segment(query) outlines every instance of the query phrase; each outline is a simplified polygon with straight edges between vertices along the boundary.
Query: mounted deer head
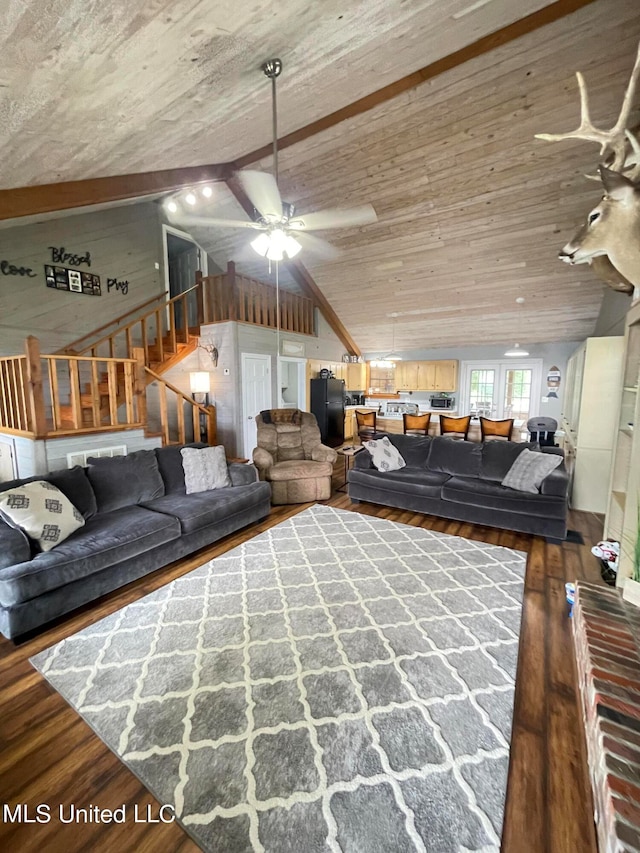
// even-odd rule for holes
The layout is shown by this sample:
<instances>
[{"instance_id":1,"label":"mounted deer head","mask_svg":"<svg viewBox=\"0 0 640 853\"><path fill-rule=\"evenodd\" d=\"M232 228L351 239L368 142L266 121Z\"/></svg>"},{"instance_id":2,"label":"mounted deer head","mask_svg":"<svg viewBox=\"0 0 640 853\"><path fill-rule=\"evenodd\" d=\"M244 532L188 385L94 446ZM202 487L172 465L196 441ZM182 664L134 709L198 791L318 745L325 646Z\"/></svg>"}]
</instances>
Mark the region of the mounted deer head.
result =
<instances>
[{"instance_id":1,"label":"mounted deer head","mask_svg":"<svg viewBox=\"0 0 640 853\"><path fill-rule=\"evenodd\" d=\"M598 142L603 160L599 172L605 191L602 200L588 215L586 221L559 253L560 259L570 264L587 263L606 255L619 275L614 286L609 280L610 274L604 277L605 282L617 290L632 291L632 284L640 288L640 184L635 183L640 176L640 144L627 127L634 100L637 81L640 76L640 44L636 61L627 87L618 119L612 129L604 130L594 127L590 117L588 95L582 74L577 73L581 99L581 121L577 130L561 134L537 134L536 138L553 141L575 138ZM600 261L596 266L602 270L605 265Z\"/></svg>"}]
</instances>

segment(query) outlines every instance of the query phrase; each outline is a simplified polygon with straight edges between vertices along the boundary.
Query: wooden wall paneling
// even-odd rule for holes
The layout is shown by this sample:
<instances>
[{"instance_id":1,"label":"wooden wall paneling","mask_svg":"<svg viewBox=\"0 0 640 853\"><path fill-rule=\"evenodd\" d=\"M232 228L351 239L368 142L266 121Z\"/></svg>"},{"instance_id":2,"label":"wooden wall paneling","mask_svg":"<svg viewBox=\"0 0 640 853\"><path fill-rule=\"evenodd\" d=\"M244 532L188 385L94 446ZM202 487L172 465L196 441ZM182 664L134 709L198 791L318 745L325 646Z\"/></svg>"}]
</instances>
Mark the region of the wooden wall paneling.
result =
<instances>
[{"instance_id":1,"label":"wooden wall paneling","mask_svg":"<svg viewBox=\"0 0 640 853\"><path fill-rule=\"evenodd\" d=\"M24 338L29 334L38 335L43 353L54 352L86 333L164 290L164 281L154 264L161 261L157 238L159 223L156 204L144 203L123 208L51 219L38 223L0 230L0 257L9 259L13 264L32 268L35 277L3 276L0 291L0 329L2 333L0 353L7 354L22 350ZM100 275L102 296L91 296L60 291L45 286L44 264L51 262L50 246L63 247L67 253L90 254L91 266L81 265L76 268ZM114 289L107 291L107 277L130 281L127 295ZM56 265L74 268L72 263L60 263Z\"/></svg>"}]
</instances>

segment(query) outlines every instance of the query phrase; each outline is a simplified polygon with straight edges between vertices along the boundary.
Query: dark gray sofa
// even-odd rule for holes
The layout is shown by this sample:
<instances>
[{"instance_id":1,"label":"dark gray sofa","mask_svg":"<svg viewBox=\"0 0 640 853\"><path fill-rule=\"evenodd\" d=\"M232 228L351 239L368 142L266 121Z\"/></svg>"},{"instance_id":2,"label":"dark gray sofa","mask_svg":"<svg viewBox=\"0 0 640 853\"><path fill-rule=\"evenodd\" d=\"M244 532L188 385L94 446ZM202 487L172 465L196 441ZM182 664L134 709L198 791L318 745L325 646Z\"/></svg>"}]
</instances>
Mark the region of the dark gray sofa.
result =
<instances>
[{"instance_id":1,"label":"dark gray sofa","mask_svg":"<svg viewBox=\"0 0 640 853\"><path fill-rule=\"evenodd\" d=\"M0 484L0 492L33 480L47 480L62 491L85 518L85 524L51 551L35 553L32 544L23 532L0 520L0 631L6 638L15 638L113 590L170 563L268 515L270 511L269 483L259 482L255 466L233 463L228 466L233 486L187 495L179 445L119 457L88 460L89 465Z\"/></svg>"},{"instance_id":2,"label":"dark gray sofa","mask_svg":"<svg viewBox=\"0 0 640 853\"><path fill-rule=\"evenodd\" d=\"M388 438L405 459L406 467L396 471L380 472L373 465L370 453L365 449L355 455L354 465L348 475L348 494L353 501L366 501L447 518L544 536L551 539L565 540L567 531L567 510L568 476L563 463L543 480L539 494L517 491L500 484L518 454L524 449L541 449L536 445L493 440L481 443L457 440L445 437L429 437L389 434Z\"/></svg>"}]
</instances>

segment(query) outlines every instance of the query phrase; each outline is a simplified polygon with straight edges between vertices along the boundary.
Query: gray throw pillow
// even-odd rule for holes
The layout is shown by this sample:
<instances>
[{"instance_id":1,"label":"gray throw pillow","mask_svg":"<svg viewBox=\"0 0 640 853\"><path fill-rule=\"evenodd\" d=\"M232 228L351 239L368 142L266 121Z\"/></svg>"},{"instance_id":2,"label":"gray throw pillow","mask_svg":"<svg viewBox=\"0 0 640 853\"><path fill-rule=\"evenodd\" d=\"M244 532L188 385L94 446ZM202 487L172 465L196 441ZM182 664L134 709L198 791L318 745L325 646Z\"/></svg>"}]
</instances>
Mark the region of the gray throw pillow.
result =
<instances>
[{"instance_id":1,"label":"gray throw pillow","mask_svg":"<svg viewBox=\"0 0 640 853\"><path fill-rule=\"evenodd\" d=\"M220 445L213 447L206 447L201 449L181 448L182 462L184 471L186 495L199 492L231 486L232 481L229 475L224 446Z\"/></svg>"},{"instance_id":2,"label":"gray throw pillow","mask_svg":"<svg viewBox=\"0 0 640 853\"><path fill-rule=\"evenodd\" d=\"M58 488L46 481L34 481L0 494L0 512L32 539L36 542L41 551L46 552L65 540L70 534L85 524L84 517Z\"/></svg>"},{"instance_id":3,"label":"gray throw pillow","mask_svg":"<svg viewBox=\"0 0 640 853\"><path fill-rule=\"evenodd\" d=\"M558 455L532 451L525 449L517 456L510 469L502 481L502 485L517 490L532 493L538 493L543 480L556 468L562 463L562 456Z\"/></svg>"},{"instance_id":4,"label":"gray throw pillow","mask_svg":"<svg viewBox=\"0 0 640 853\"><path fill-rule=\"evenodd\" d=\"M392 445L387 436L382 437L384 438L363 442L363 446L369 451L375 468L384 472L398 470L405 467L406 463L399 451Z\"/></svg>"}]
</instances>

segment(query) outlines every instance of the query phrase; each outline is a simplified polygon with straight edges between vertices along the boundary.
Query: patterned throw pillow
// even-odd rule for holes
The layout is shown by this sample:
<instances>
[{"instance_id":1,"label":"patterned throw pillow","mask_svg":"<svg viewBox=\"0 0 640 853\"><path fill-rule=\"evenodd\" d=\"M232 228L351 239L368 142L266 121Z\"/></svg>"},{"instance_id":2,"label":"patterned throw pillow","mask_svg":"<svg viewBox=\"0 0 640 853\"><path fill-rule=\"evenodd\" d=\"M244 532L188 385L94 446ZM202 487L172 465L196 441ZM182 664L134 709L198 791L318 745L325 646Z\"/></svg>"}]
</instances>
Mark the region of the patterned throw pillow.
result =
<instances>
[{"instance_id":1,"label":"patterned throw pillow","mask_svg":"<svg viewBox=\"0 0 640 853\"><path fill-rule=\"evenodd\" d=\"M10 523L24 531L28 536L36 542L42 551L49 551L64 540L72 533L85 524L84 518L71 502L57 487L46 481L34 481L4 492L0 493L0 513L6 517Z\"/></svg>"},{"instance_id":2,"label":"patterned throw pillow","mask_svg":"<svg viewBox=\"0 0 640 853\"><path fill-rule=\"evenodd\" d=\"M405 460L397 449L390 441L388 437L384 436L384 438L363 442L363 446L368 450L372 458L373 465L380 471L387 472L402 469L406 464Z\"/></svg>"},{"instance_id":3,"label":"patterned throw pillow","mask_svg":"<svg viewBox=\"0 0 640 853\"><path fill-rule=\"evenodd\" d=\"M517 457L502 481L502 485L521 491L532 493L538 493L543 480L563 461L563 457L559 455L532 451L525 449Z\"/></svg>"},{"instance_id":4,"label":"patterned throw pillow","mask_svg":"<svg viewBox=\"0 0 640 853\"><path fill-rule=\"evenodd\" d=\"M220 445L213 447L206 447L201 449L181 448L182 461L185 477L185 484L186 494L191 494L199 492L232 486L232 482L228 470L224 446Z\"/></svg>"}]
</instances>

